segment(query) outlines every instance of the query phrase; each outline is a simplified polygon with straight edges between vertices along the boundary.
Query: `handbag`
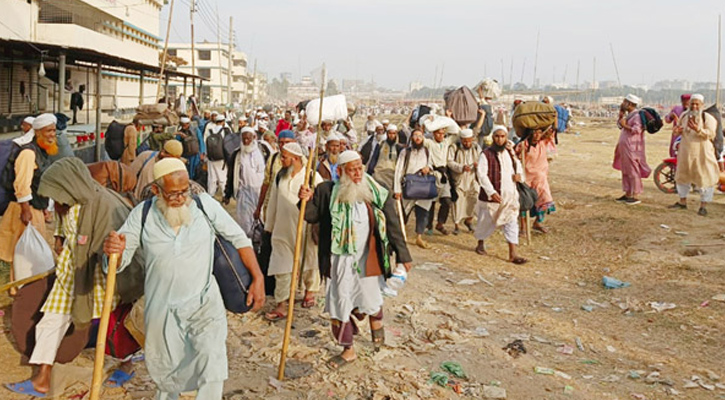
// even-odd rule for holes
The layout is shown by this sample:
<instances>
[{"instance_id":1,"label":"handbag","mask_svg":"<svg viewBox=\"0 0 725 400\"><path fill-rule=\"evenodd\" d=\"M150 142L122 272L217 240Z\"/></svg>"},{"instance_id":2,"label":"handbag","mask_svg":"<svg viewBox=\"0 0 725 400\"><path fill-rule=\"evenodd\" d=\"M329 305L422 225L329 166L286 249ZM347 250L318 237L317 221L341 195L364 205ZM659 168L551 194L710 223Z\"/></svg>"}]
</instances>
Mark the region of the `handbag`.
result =
<instances>
[{"instance_id":1,"label":"handbag","mask_svg":"<svg viewBox=\"0 0 725 400\"><path fill-rule=\"evenodd\" d=\"M530 210L534 208L538 199L538 195L536 191L530 187L526 183L520 182L516 183L519 195L520 211L523 212Z\"/></svg>"},{"instance_id":2,"label":"handbag","mask_svg":"<svg viewBox=\"0 0 725 400\"><path fill-rule=\"evenodd\" d=\"M247 304L248 289L252 282L251 275L244 265L238 252L234 245L218 233L214 228L198 196L194 195L192 197L198 207L202 212L215 235L214 246L214 255L213 274L219 287L225 307L229 311L236 313L244 313L252 309ZM142 232L149 212L152 204L152 200L146 200L143 205L141 227Z\"/></svg>"},{"instance_id":3,"label":"handbag","mask_svg":"<svg viewBox=\"0 0 725 400\"><path fill-rule=\"evenodd\" d=\"M414 174L405 174L402 179L402 195L405 200L428 200L435 199L438 195L437 183L435 176L431 174L425 175L418 173ZM410 155L410 151L406 151L403 171L407 172ZM426 155L428 154L428 150L426 149Z\"/></svg>"}]
</instances>

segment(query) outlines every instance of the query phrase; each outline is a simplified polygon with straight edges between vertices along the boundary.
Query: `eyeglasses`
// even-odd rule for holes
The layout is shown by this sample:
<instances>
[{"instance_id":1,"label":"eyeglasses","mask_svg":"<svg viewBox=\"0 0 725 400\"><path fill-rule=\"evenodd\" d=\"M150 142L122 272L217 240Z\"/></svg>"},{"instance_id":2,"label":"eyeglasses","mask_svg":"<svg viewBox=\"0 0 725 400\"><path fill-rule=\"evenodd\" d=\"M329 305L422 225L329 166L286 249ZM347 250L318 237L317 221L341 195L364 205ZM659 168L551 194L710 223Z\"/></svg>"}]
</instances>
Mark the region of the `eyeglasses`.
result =
<instances>
[{"instance_id":1,"label":"eyeglasses","mask_svg":"<svg viewBox=\"0 0 725 400\"><path fill-rule=\"evenodd\" d=\"M191 192L190 188L181 191L169 192L165 191L162 186L158 186L160 190L164 195L164 197L169 198L167 199L172 200L189 197L189 196Z\"/></svg>"}]
</instances>

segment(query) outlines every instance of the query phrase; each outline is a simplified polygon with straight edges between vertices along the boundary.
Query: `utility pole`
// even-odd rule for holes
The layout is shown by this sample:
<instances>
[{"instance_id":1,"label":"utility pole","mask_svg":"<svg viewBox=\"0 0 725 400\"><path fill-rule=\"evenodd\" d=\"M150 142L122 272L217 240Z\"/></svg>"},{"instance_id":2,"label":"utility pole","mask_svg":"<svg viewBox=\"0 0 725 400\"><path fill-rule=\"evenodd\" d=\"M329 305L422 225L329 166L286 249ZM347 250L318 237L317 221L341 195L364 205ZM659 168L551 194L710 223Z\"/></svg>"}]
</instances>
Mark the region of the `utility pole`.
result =
<instances>
[{"instance_id":1,"label":"utility pole","mask_svg":"<svg viewBox=\"0 0 725 400\"><path fill-rule=\"evenodd\" d=\"M526 58L524 58L522 66L521 75L520 81L519 82L523 83L524 81L525 70L526 62Z\"/></svg>"},{"instance_id":2,"label":"utility pole","mask_svg":"<svg viewBox=\"0 0 725 400\"><path fill-rule=\"evenodd\" d=\"M216 13L217 31L218 57L219 83L219 99L220 103L224 104L224 100L223 95L224 92L223 87L224 87L223 80L222 68L221 59L222 54L221 49L221 43L220 28L218 8L218 3L216 6Z\"/></svg>"},{"instance_id":3,"label":"utility pole","mask_svg":"<svg viewBox=\"0 0 725 400\"><path fill-rule=\"evenodd\" d=\"M501 88L503 89L505 86L505 77L504 66L504 62L503 58L499 61L501 61Z\"/></svg>"},{"instance_id":4,"label":"utility pole","mask_svg":"<svg viewBox=\"0 0 725 400\"><path fill-rule=\"evenodd\" d=\"M257 84L257 59L255 58L254 66L253 87L251 103L256 106L256 102Z\"/></svg>"},{"instance_id":5,"label":"utility pole","mask_svg":"<svg viewBox=\"0 0 725 400\"><path fill-rule=\"evenodd\" d=\"M537 75L538 59L539 45L540 33L540 29L537 33L536 49L535 56L534 70L533 77L533 83L532 88L536 88L537 84Z\"/></svg>"},{"instance_id":6,"label":"utility pole","mask_svg":"<svg viewBox=\"0 0 725 400\"><path fill-rule=\"evenodd\" d=\"M612 43L610 41L610 49L614 65L616 74L617 75L618 87L620 87L621 89L622 86L619 73L615 55L614 52Z\"/></svg>"},{"instance_id":7,"label":"utility pole","mask_svg":"<svg viewBox=\"0 0 725 400\"><path fill-rule=\"evenodd\" d=\"M227 91L227 102L232 105L232 52L233 48L232 44L233 38L232 39L233 33L233 18L234 17L230 16L229 25L229 31L228 58Z\"/></svg>"},{"instance_id":8,"label":"utility pole","mask_svg":"<svg viewBox=\"0 0 725 400\"><path fill-rule=\"evenodd\" d=\"M190 0L190 23L191 45L191 68L192 66L191 72L194 76L197 74L195 67L195 57L196 59L194 36L194 26L193 17L196 10L196 0ZM196 86L192 83L192 95L196 95Z\"/></svg>"},{"instance_id":9,"label":"utility pole","mask_svg":"<svg viewBox=\"0 0 725 400\"><path fill-rule=\"evenodd\" d=\"M513 68L514 60L512 55L511 60L509 78L509 82L510 90L514 89L513 88Z\"/></svg>"},{"instance_id":10,"label":"utility pole","mask_svg":"<svg viewBox=\"0 0 725 400\"><path fill-rule=\"evenodd\" d=\"M716 95L716 106L719 111L721 103L720 100L721 76L721 62L722 40L722 25L721 14L718 17L718 47L717 68L717 72Z\"/></svg>"}]
</instances>

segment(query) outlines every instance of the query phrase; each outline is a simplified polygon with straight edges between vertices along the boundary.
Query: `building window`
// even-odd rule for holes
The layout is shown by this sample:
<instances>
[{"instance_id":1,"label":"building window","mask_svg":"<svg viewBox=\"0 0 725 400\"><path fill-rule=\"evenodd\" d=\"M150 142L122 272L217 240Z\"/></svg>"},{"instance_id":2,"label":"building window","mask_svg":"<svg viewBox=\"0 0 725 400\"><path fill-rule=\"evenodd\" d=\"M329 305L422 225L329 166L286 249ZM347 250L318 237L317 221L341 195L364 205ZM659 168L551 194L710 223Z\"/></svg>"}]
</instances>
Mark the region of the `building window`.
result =
<instances>
[{"instance_id":1,"label":"building window","mask_svg":"<svg viewBox=\"0 0 725 400\"><path fill-rule=\"evenodd\" d=\"M207 61L211 60L211 51L209 50L200 50L198 51L199 59L202 60Z\"/></svg>"},{"instance_id":2,"label":"building window","mask_svg":"<svg viewBox=\"0 0 725 400\"><path fill-rule=\"evenodd\" d=\"M207 79L211 79L211 70L208 68L197 68L197 74L201 77Z\"/></svg>"},{"instance_id":3,"label":"building window","mask_svg":"<svg viewBox=\"0 0 725 400\"><path fill-rule=\"evenodd\" d=\"M201 98L202 102L206 103L210 103L211 101L211 88L207 86L202 86L201 93Z\"/></svg>"},{"instance_id":4,"label":"building window","mask_svg":"<svg viewBox=\"0 0 725 400\"><path fill-rule=\"evenodd\" d=\"M175 57L177 56L177 49L168 49L167 51L167 55Z\"/></svg>"}]
</instances>

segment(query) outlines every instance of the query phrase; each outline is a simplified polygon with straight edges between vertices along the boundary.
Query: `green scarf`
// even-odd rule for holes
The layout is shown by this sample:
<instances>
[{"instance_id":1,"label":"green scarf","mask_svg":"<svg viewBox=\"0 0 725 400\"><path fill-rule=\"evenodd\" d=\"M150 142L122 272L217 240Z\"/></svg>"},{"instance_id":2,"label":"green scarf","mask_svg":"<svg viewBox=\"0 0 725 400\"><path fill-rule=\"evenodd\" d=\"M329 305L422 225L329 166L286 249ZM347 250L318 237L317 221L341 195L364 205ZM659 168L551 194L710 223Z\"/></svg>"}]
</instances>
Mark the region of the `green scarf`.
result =
<instances>
[{"instance_id":1,"label":"green scarf","mask_svg":"<svg viewBox=\"0 0 725 400\"><path fill-rule=\"evenodd\" d=\"M356 245L356 234L354 224L352 218L352 205L348 203L342 203L338 201L338 196L340 185L335 185L332 190L330 202L330 210L332 227L331 250L331 254L342 255L351 255L356 254L359 250ZM382 210L388 195L388 190L379 185L371 176L365 173L364 178L370 187L373 195L371 204L375 220L375 227L378 231L379 236L382 241L383 253L383 264L382 269L385 274L390 270L389 255L387 251L388 245L388 241L386 229L386 219ZM358 265L354 266L359 270Z\"/></svg>"}]
</instances>

